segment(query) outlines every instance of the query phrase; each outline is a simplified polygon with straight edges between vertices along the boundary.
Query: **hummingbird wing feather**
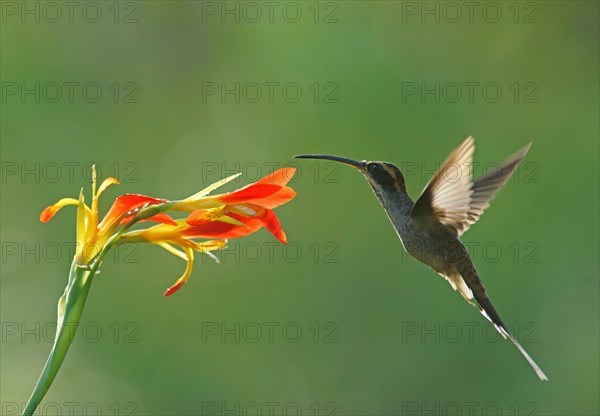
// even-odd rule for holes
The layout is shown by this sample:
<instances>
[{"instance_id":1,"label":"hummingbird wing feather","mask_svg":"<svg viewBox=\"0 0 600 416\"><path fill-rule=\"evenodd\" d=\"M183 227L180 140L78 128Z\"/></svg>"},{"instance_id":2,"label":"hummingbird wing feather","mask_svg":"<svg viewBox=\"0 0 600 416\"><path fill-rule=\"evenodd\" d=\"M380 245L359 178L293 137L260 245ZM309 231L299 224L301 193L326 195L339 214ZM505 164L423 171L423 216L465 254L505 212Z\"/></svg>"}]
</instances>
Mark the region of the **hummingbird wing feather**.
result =
<instances>
[{"instance_id":1,"label":"hummingbird wing feather","mask_svg":"<svg viewBox=\"0 0 600 416\"><path fill-rule=\"evenodd\" d=\"M469 204L470 209L467 213L468 223L459 234L459 236L466 231L471 225L475 223L489 206L491 201L497 193L506 183L510 178L523 158L525 157L531 145L531 142L517 152L509 157L499 166L492 171L477 179L472 186L471 202Z\"/></svg>"},{"instance_id":2,"label":"hummingbird wing feather","mask_svg":"<svg viewBox=\"0 0 600 416\"><path fill-rule=\"evenodd\" d=\"M472 157L474 150L474 139L470 136L465 140L452 152L429 182L413 207L412 212L413 218L439 222L451 229L458 236L468 224L471 196L473 192L471 179L472 169Z\"/></svg>"},{"instance_id":3,"label":"hummingbird wing feather","mask_svg":"<svg viewBox=\"0 0 600 416\"><path fill-rule=\"evenodd\" d=\"M430 181L414 206L412 212L412 217L438 221L450 229L459 237L475 223L489 206L491 201L512 175L529 150L531 143L521 149L492 171L472 182L472 156L474 149L473 137L469 137L453 151Z\"/></svg>"}]
</instances>

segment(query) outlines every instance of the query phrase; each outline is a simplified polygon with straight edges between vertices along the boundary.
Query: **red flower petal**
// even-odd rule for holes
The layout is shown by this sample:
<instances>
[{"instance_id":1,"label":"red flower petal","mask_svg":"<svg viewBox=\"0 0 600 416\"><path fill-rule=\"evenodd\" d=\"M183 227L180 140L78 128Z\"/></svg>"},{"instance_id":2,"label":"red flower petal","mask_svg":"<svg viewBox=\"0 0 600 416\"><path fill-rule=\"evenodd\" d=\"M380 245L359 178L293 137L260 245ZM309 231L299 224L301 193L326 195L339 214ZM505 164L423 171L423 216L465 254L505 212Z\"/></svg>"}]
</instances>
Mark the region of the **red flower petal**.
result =
<instances>
[{"instance_id":1,"label":"red flower petal","mask_svg":"<svg viewBox=\"0 0 600 416\"><path fill-rule=\"evenodd\" d=\"M164 292L163 296L169 296L171 295L180 289L184 284L184 282L182 282L180 283L174 284L174 285L170 287Z\"/></svg>"},{"instance_id":2,"label":"red flower petal","mask_svg":"<svg viewBox=\"0 0 600 416\"><path fill-rule=\"evenodd\" d=\"M255 183L258 184L273 184L281 186L285 186L292 178L296 172L296 168L288 167L278 170L268 175Z\"/></svg>"},{"instance_id":3,"label":"red flower petal","mask_svg":"<svg viewBox=\"0 0 600 416\"><path fill-rule=\"evenodd\" d=\"M222 196L217 199L221 202L227 204L252 203L270 208L278 206L292 199L296 194L291 188L284 186L289 182L296 172L296 168L282 168L270 174L253 184L248 185L241 189ZM275 195L279 195L276 199L271 200ZM286 192L279 194L283 189Z\"/></svg>"},{"instance_id":4,"label":"red flower petal","mask_svg":"<svg viewBox=\"0 0 600 416\"><path fill-rule=\"evenodd\" d=\"M100 230L104 231L115 225L118 220L128 211L132 211L145 205L154 205L166 202L166 199L160 199L138 194L127 194L117 197L108 212L99 225ZM133 215L129 215L129 220L133 219Z\"/></svg>"},{"instance_id":5,"label":"red flower petal","mask_svg":"<svg viewBox=\"0 0 600 416\"><path fill-rule=\"evenodd\" d=\"M284 185L279 191L272 195L264 199L256 200L252 201L252 203L263 207L271 209L275 208L288 202L298 194L291 188Z\"/></svg>"},{"instance_id":6,"label":"red flower petal","mask_svg":"<svg viewBox=\"0 0 600 416\"><path fill-rule=\"evenodd\" d=\"M281 227L280 223L273 210L267 209L264 215L256 218L281 242L287 244L286 236L284 232Z\"/></svg>"},{"instance_id":7,"label":"red flower petal","mask_svg":"<svg viewBox=\"0 0 600 416\"><path fill-rule=\"evenodd\" d=\"M164 213L159 213L147 219L149 221L153 221L157 222L171 225L176 226L177 224L168 214Z\"/></svg>"},{"instance_id":8,"label":"red flower petal","mask_svg":"<svg viewBox=\"0 0 600 416\"><path fill-rule=\"evenodd\" d=\"M283 188L279 185L255 183L247 186L237 191L235 191L218 198L219 202L232 205L266 198L276 193Z\"/></svg>"}]
</instances>

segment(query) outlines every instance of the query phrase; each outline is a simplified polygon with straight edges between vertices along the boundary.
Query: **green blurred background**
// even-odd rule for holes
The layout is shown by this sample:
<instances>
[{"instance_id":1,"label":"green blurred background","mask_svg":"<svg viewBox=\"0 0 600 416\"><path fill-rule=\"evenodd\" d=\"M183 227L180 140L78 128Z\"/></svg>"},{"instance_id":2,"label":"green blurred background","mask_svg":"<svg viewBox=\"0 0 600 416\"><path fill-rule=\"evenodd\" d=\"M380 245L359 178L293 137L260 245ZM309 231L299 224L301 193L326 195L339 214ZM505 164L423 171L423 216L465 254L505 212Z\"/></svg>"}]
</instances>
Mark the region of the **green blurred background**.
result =
<instances>
[{"instance_id":1,"label":"green blurred background","mask_svg":"<svg viewBox=\"0 0 600 416\"><path fill-rule=\"evenodd\" d=\"M80 332L42 408L45 414L105 414L169 415L215 414L393 415L450 414L599 415L599 343L598 2L475 2L471 17L464 3L374 1L265 3L172 1L76 2L71 16L66 4L57 2L61 16L45 2L6 2L2 2L1 55L2 265L1 284L1 398L3 414L14 414L28 397L50 350L57 301L65 285L71 254L66 243L74 240L75 214L71 207L47 224L38 222L39 211L61 197L75 197L83 185L89 199L89 165L96 162L104 176L117 175L123 184L108 190L100 204L104 211L119 193L134 192L173 199L184 197L239 169L246 178L227 187L229 191L288 163L299 167L295 200L276 210L291 243L286 250L265 230L231 244L220 265L200 258L186 287L168 299L161 294L183 272L184 262L154 246L131 247L107 258L90 294ZM416 198L440 161L469 134L476 138L476 175L533 140L528 158L479 223L463 237L499 311L551 379L542 384L510 343L499 341L482 316L430 270L408 257L363 178L348 167L290 159L297 153L331 153L359 159L388 160L405 168L409 193ZM237 85L239 96L220 93Z\"/></svg>"}]
</instances>

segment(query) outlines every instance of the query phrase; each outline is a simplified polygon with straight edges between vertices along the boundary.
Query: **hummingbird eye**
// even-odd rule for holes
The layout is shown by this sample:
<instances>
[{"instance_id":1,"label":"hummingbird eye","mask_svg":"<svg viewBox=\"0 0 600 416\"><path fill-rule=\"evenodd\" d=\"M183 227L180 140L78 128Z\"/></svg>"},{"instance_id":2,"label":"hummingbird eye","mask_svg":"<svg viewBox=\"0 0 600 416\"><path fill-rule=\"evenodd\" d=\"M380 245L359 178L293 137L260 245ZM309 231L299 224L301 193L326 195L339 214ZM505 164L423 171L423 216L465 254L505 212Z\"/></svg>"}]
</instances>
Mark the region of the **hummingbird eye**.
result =
<instances>
[{"instance_id":1,"label":"hummingbird eye","mask_svg":"<svg viewBox=\"0 0 600 416\"><path fill-rule=\"evenodd\" d=\"M372 173L376 173L380 171L382 167L381 166L380 164L376 163L371 163L370 165L369 163L368 170Z\"/></svg>"}]
</instances>

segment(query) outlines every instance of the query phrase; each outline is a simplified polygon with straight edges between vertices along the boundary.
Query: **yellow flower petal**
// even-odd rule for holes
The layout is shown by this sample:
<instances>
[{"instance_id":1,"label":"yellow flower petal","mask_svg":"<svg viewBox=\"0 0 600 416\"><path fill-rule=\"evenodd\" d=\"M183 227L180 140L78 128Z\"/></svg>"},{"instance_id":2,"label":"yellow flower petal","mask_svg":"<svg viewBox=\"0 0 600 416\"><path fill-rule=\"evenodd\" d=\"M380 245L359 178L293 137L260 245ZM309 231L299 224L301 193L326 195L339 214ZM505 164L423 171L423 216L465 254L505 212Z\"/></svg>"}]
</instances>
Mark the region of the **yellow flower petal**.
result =
<instances>
[{"instance_id":1,"label":"yellow flower petal","mask_svg":"<svg viewBox=\"0 0 600 416\"><path fill-rule=\"evenodd\" d=\"M238 226L247 227L248 227L248 225L234 218L225 215L218 218L216 219L219 221L227 223Z\"/></svg>"},{"instance_id":2,"label":"yellow flower petal","mask_svg":"<svg viewBox=\"0 0 600 416\"><path fill-rule=\"evenodd\" d=\"M120 184L120 183L116 178L110 177L104 180L100 186L97 192L96 196L98 197L111 185L116 184Z\"/></svg>"},{"instance_id":3,"label":"yellow flower petal","mask_svg":"<svg viewBox=\"0 0 600 416\"><path fill-rule=\"evenodd\" d=\"M91 207L91 223L88 229L93 230L95 234L98 227L99 216L98 209L98 204L100 195L112 184L119 184L119 181L117 179L110 177L104 180L99 188L96 192L96 169L94 164L93 171L93 186L92 190L93 196ZM94 235L89 235L89 238L94 238Z\"/></svg>"},{"instance_id":4,"label":"yellow flower petal","mask_svg":"<svg viewBox=\"0 0 600 416\"><path fill-rule=\"evenodd\" d=\"M195 194L187 198L183 201L189 201L198 199L203 197L207 195L214 190L220 187L241 175L241 173L237 173L221 180L216 182Z\"/></svg>"},{"instance_id":5,"label":"yellow flower petal","mask_svg":"<svg viewBox=\"0 0 600 416\"><path fill-rule=\"evenodd\" d=\"M182 259L187 261L187 257L186 257L185 253L177 249L170 244L166 242L162 241L153 243L161 247L172 254L176 255Z\"/></svg>"},{"instance_id":6,"label":"yellow flower petal","mask_svg":"<svg viewBox=\"0 0 600 416\"><path fill-rule=\"evenodd\" d=\"M190 276L193 268L194 257L194 253L191 247L184 246L183 248L187 257L187 263L186 268L182 276L176 281L174 285L173 285L165 291L164 296L168 296L172 294L178 290L186 283Z\"/></svg>"},{"instance_id":7,"label":"yellow flower petal","mask_svg":"<svg viewBox=\"0 0 600 416\"><path fill-rule=\"evenodd\" d=\"M59 210L65 206L70 205L79 205L79 200L72 198L63 198L54 204L49 206L43 210L40 216L40 221L44 222L48 222Z\"/></svg>"},{"instance_id":8,"label":"yellow flower petal","mask_svg":"<svg viewBox=\"0 0 600 416\"><path fill-rule=\"evenodd\" d=\"M83 254L84 247L86 243L86 216L84 198L83 193L83 189L81 189L78 204L77 215L76 232L77 236L76 243L76 253L75 257L78 264L86 264Z\"/></svg>"},{"instance_id":9,"label":"yellow flower petal","mask_svg":"<svg viewBox=\"0 0 600 416\"><path fill-rule=\"evenodd\" d=\"M164 241L172 241L178 238L178 236L184 228L188 227L187 223L182 219L175 221L176 225L164 224L160 224L149 228L126 232L121 238L122 241L134 242L138 242L142 241L146 242L157 243Z\"/></svg>"},{"instance_id":10,"label":"yellow flower petal","mask_svg":"<svg viewBox=\"0 0 600 416\"><path fill-rule=\"evenodd\" d=\"M200 242L196 242L192 240L187 240L187 244L189 244L194 250L207 253L208 252L218 250L226 246L227 244L227 240L212 240Z\"/></svg>"}]
</instances>

